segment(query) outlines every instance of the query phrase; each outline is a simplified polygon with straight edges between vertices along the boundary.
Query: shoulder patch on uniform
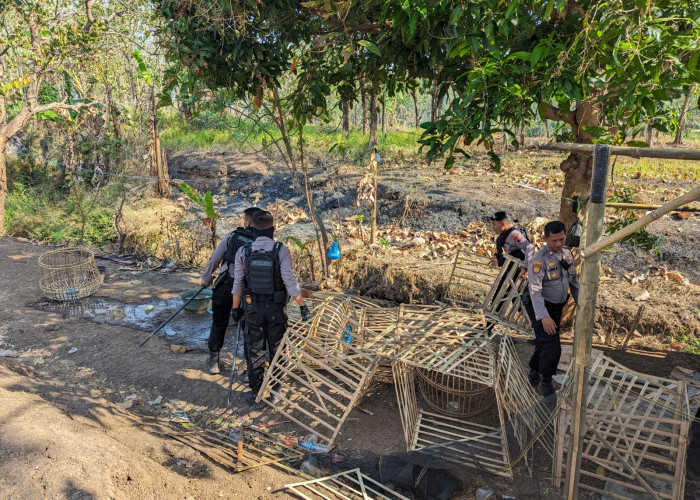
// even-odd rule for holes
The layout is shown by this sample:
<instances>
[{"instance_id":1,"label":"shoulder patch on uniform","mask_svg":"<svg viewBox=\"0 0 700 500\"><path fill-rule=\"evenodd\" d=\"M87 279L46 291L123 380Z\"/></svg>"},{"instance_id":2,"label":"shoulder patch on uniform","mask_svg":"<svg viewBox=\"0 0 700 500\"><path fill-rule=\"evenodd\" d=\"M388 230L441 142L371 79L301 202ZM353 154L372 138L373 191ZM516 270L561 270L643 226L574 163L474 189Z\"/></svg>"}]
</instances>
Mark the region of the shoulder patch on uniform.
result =
<instances>
[{"instance_id":1,"label":"shoulder patch on uniform","mask_svg":"<svg viewBox=\"0 0 700 500\"><path fill-rule=\"evenodd\" d=\"M533 261L533 264L532 269L534 274L539 274L541 270L543 263L540 261Z\"/></svg>"}]
</instances>

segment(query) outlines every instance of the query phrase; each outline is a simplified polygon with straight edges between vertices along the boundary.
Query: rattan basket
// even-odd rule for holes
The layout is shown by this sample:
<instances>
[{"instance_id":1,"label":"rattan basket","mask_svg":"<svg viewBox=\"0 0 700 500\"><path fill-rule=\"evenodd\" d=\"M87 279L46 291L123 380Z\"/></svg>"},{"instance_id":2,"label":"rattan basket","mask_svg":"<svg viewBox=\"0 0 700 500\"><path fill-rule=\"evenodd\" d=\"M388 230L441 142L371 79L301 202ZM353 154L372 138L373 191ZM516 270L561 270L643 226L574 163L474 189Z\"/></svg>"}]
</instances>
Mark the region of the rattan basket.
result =
<instances>
[{"instance_id":1,"label":"rattan basket","mask_svg":"<svg viewBox=\"0 0 700 500\"><path fill-rule=\"evenodd\" d=\"M40 276L39 281L40 289L47 298L61 301L81 299L92 294L99 289L101 282L101 277L94 259L94 254L87 250L79 248L66 248L51 251L39 256Z\"/></svg>"},{"instance_id":2,"label":"rattan basket","mask_svg":"<svg viewBox=\"0 0 700 500\"><path fill-rule=\"evenodd\" d=\"M418 368L417 372L420 391L427 404L437 411L454 416L464 417L476 415L487 410L495 404L495 394L492 387L460 377L435 371Z\"/></svg>"}]
</instances>

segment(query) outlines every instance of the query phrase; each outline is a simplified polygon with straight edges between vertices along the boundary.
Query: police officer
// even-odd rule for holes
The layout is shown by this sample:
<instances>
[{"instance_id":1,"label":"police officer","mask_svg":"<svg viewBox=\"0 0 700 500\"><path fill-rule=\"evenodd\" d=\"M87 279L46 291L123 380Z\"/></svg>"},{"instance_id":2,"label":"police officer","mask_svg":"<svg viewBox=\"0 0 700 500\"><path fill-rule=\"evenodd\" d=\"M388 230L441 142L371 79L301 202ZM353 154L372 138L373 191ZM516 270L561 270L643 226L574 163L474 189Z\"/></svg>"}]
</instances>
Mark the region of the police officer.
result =
<instances>
[{"instance_id":1,"label":"police officer","mask_svg":"<svg viewBox=\"0 0 700 500\"><path fill-rule=\"evenodd\" d=\"M201 285L209 287L212 282L212 275L215 269L221 265L219 275L213 288L212 301L213 318L208 341L209 355L205 364L205 372L209 374L220 374L219 355L224 342L225 334L232 308L232 297L231 293L233 282L234 261L237 251L246 244L252 243L253 235L249 228L252 222L253 214L262 210L255 207L245 209L243 214L244 226L228 233L221 241L213 253L206 266L201 279Z\"/></svg>"},{"instance_id":2,"label":"police officer","mask_svg":"<svg viewBox=\"0 0 700 500\"><path fill-rule=\"evenodd\" d=\"M233 316L236 321L245 314L247 328L246 343L248 351L248 373L250 390L244 396L246 402L255 406L255 399L262 385L265 361L265 344L272 360L287 328L286 302L291 295L299 306L302 319L307 320L310 314L302 296L302 292L294 275L292 265L290 252L283 244L274 242L274 222L271 212L261 210L253 215L252 229L254 240L251 245L241 248L236 255L232 292L233 300Z\"/></svg>"},{"instance_id":3,"label":"police officer","mask_svg":"<svg viewBox=\"0 0 700 500\"><path fill-rule=\"evenodd\" d=\"M529 263L534 253L534 247L523 230L512 225L508 219L505 211L497 211L489 217L494 233L498 235L496 239L496 245L497 249L493 263L501 267L505 261L504 252L523 261L521 266L522 270L521 277L524 277Z\"/></svg>"},{"instance_id":4,"label":"police officer","mask_svg":"<svg viewBox=\"0 0 700 500\"><path fill-rule=\"evenodd\" d=\"M523 301L534 327L536 338L536 347L529 363L531 370L528 379L534 387L540 386L542 393L545 397L553 393L552 378L556 371L561 354L559 331L562 311L569 297L569 290L577 304L579 284L574 265L574 258L571 252L564 244L566 237L566 227L561 221L552 221L545 225L544 232L545 246L533 256L528 265L529 301Z\"/></svg>"}]
</instances>

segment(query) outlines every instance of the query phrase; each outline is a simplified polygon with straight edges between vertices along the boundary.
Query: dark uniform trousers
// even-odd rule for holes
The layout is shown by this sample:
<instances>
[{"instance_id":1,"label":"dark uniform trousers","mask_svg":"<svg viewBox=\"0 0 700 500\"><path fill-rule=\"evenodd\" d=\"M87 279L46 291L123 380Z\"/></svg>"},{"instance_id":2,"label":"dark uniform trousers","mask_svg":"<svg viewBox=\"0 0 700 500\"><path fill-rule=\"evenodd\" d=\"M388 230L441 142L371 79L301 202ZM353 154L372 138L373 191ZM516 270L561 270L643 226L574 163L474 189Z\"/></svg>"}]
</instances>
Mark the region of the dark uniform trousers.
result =
<instances>
[{"instance_id":1,"label":"dark uniform trousers","mask_svg":"<svg viewBox=\"0 0 700 500\"><path fill-rule=\"evenodd\" d=\"M561 356L561 348L559 330L563 308L567 301L559 304L552 303L545 301L545 306L550 316L557 326L557 333L553 335L547 334L543 328L541 320L537 320L535 314L528 288L521 299L530 318L535 333L536 343L535 350L529 362L529 365L531 369L540 373L543 377L551 379L552 375L556 374L557 367Z\"/></svg>"},{"instance_id":2,"label":"dark uniform trousers","mask_svg":"<svg viewBox=\"0 0 700 500\"><path fill-rule=\"evenodd\" d=\"M245 343L248 354L247 359L248 365L249 387L254 392L258 392L262 385L265 366L265 347L267 346L270 362L273 359L287 329L287 317L284 303L276 303L271 295L252 295L243 297L243 305L247 328ZM251 297L251 304L246 300Z\"/></svg>"},{"instance_id":3,"label":"dark uniform trousers","mask_svg":"<svg viewBox=\"0 0 700 500\"><path fill-rule=\"evenodd\" d=\"M218 287L213 290L212 299L212 304L213 318L208 341L208 347L210 351L217 352L221 350L223 345L226 331L228 327L232 308L232 296L231 292L233 283L233 279L227 277Z\"/></svg>"},{"instance_id":4,"label":"dark uniform trousers","mask_svg":"<svg viewBox=\"0 0 700 500\"><path fill-rule=\"evenodd\" d=\"M218 352L222 349L225 337L225 333L229 324L233 299L231 294L233 279L226 279L213 291L212 298L212 306L213 318L208 341L208 347L210 351ZM248 351L245 339L247 332L245 319L241 320L240 332L243 336L244 356L248 361Z\"/></svg>"}]
</instances>

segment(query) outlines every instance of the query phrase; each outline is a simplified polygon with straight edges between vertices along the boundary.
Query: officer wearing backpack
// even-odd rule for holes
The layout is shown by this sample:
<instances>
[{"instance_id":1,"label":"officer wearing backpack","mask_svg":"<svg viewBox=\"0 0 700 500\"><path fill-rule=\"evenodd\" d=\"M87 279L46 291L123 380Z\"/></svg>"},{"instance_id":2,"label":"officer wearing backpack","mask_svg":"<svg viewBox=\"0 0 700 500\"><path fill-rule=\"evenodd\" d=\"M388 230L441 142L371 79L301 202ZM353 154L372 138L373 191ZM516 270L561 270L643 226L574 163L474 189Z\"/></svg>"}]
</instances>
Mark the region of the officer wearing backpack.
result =
<instances>
[{"instance_id":1,"label":"officer wearing backpack","mask_svg":"<svg viewBox=\"0 0 700 500\"><path fill-rule=\"evenodd\" d=\"M294 275L289 249L279 242L274 243L274 222L271 212L261 210L253 215L252 229L254 240L251 245L241 248L236 255L232 292L233 300L233 317L237 322L245 313L247 332L245 340L248 351L248 371L250 391L246 393L244 397L247 403L254 405L257 394L262 386L265 361L265 345L272 360L287 328L286 304L290 295L299 306L302 319L307 320L311 314L302 297L302 292Z\"/></svg>"},{"instance_id":2,"label":"officer wearing backpack","mask_svg":"<svg viewBox=\"0 0 700 500\"><path fill-rule=\"evenodd\" d=\"M524 277L529 263L534 253L534 247L528 238L524 229L518 228L512 225L508 219L505 211L497 211L489 217L493 231L497 234L496 242L497 250L494 259L494 263L501 267L505 261L504 252L523 261L521 265L522 271L520 276Z\"/></svg>"},{"instance_id":3,"label":"officer wearing backpack","mask_svg":"<svg viewBox=\"0 0 700 500\"><path fill-rule=\"evenodd\" d=\"M239 227L225 236L218 245L207 264L201 279L201 284L205 286L211 285L213 271L221 265L219 275L213 288L212 301L213 318L208 341L209 355L205 364L205 372L209 374L220 374L219 355L224 342L225 333L228 326L232 307L232 297L231 292L234 279L233 273L235 256L240 248L253 242L253 234L250 228L252 221L253 215L262 209L252 207L245 210L243 214L244 222L244 227Z\"/></svg>"}]
</instances>

